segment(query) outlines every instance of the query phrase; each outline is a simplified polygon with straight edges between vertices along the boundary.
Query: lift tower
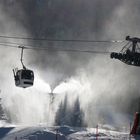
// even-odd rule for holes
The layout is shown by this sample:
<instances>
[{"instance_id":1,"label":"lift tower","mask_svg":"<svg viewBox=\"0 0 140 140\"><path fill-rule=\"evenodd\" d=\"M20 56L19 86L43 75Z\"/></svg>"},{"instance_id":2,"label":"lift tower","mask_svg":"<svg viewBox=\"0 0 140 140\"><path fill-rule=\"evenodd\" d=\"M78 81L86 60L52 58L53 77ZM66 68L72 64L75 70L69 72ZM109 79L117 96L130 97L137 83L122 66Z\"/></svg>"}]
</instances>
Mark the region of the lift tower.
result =
<instances>
[{"instance_id":1,"label":"lift tower","mask_svg":"<svg viewBox=\"0 0 140 140\"><path fill-rule=\"evenodd\" d=\"M111 58L117 59L129 65L138 66L140 66L140 49L138 45L140 42L140 38L134 37L130 38L132 37L128 36L126 37L126 41L128 41L127 45L125 45L119 53L115 52L112 52L110 55Z\"/></svg>"}]
</instances>

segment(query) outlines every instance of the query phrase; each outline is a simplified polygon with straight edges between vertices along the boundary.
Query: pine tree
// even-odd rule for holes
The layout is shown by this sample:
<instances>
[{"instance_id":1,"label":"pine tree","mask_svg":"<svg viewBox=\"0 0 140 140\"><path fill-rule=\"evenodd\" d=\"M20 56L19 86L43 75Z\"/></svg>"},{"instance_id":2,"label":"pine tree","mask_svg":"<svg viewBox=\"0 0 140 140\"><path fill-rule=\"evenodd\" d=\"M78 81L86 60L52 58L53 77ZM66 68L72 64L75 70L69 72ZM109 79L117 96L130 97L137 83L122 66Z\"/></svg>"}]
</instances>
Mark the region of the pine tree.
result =
<instances>
[{"instance_id":1,"label":"pine tree","mask_svg":"<svg viewBox=\"0 0 140 140\"><path fill-rule=\"evenodd\" d=\"M0 120L5 120L6 118L2 105L1 100L2 102L2 98L0 98Z\"/></svg>"},{"instance_id":2,"label":"pine tree","mask_svg":"<svg viewBox=\"0 0 140 140\"><path fill-rule=\"evenodd\" d=\"M55 120L55 125L59 125L58 126L62 125L63 121L63 103L61 102L58 109L56 113Z\"/></svg>"},{"instance_id":3,"label":"pine tree","mask_svg":"<svg viewBox=\"0 0 140 140\"><path fill-rule=\"evenodd\" d=\"M56 125L66 125L67 123L67 119L66 118L68 117L66 117L68 105L67 104L67 95L66 95L64 100L64 104L62 101L60 104L58 109L56 113L55 122Z\"/></svg>"},{"instance_id":4,"label":"pine tree","mask_svg":"<svg viewBox=\"0 0 140 140\"><path fill-rule=\"evenodd\" d=\"M78 97L75 102L73 107L71 109L68 105L67 98L67 96L65 96L64 103L61 102L59 106L57 113L56 111L55 124L58 125L67 125L77 127L85 127L86 125L84 121L84 113L80 107L80 102Z\"/></svg>"},{"instance_id":5,"label":"pine tree","mask_svg":"<svg viewBox=\"0 0 140 140\"><path fill-rule=\"evenodd\" d=\"M73 107L71 119L71 125L75 127L83 127L87 125L84 123L84 113L80 107L80 103L79 98L77 98Z\"/></svg>"}]
</instances>

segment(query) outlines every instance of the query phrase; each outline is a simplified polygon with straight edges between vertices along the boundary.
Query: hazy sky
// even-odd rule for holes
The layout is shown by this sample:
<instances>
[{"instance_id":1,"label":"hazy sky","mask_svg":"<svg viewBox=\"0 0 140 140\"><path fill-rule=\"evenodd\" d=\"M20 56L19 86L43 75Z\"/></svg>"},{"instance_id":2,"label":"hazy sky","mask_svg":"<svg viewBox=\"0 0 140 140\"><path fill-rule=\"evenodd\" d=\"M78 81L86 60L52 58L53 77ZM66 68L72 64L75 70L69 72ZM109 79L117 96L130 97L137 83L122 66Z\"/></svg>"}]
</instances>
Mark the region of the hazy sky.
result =
<instances>
[{"instance_id":1,"label":"hazy sky","mask_svg":"<svg viewBox=\"0 0 140 140\"><path fill-rule=\"evenodd\" d=\"M7 111L11 119L16 122L28 122L32 121L29 116L37 116L33 122L46 121L45 114L48 110L45 113L44 109L49 98L43 93L51 91L49 84L54 90L54 92L65 93L69 94L70 103L76 97L75 93L80 95L81 104L86 114L86 119L89 120L89 124L95 123L92 118L93 118L91 111L95 114L95 119L104 110L108 110L108 108L101 108L105 105L121 112L129 112L130 105L134 98L139 96L139 68L128 66L116 60L111 60L108 55L77 53L64 53L44 51L31 51L25 50L24 61L26 66L34 70L38 78L36 81L40 80L42 82L36 82L35 87L28 89L19 89L15 87L12 72L13 67L22 67L19 60L20 56L20 50L11 48L1 47L0 52L1 63L0 64L0 79L3 101L3 105ZM140 4L139 0L60 0L23 0L25 1L17 0L0 0L0 35L42 37L64 39L79 39L102 40L124 40L127 35L139 37L140 28L139 27L140 19L139 15L140 11ZM34 46L47 47L66 48L79 49L83 50L87 49L101 51L119 51L124 44L87 43L73 43L39 42L24 40L4 39L0 39L0 41L9 41L21 44L29 44ZM21 101L22 103L23 101L22 112L19 106ZM27 117L25 121L23 118L25 112ZM15 112L12 112L12 108L15 108ZM37 110L34 113L29 110ZM33 102L30 102L31 98L34 99ZM39 118L36 114L41 114ZM44 86L47 89L44 91Z\"/></svg>"}]
</instances>

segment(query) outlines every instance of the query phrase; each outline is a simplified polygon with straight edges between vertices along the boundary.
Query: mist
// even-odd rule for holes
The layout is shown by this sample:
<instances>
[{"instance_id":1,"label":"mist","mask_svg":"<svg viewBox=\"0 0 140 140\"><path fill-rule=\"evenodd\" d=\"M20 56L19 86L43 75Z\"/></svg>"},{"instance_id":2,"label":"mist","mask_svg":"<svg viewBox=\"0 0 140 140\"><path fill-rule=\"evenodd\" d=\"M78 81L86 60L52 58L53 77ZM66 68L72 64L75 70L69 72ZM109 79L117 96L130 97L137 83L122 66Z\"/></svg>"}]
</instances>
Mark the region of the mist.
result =
<instances>
[{"instance_id":1,"label":"mist","mask_svg":"<svg viewBox=\"0 0 140 140\"><path fill-rule=\"evenodd\" d=\"M2 103L4 110L11 123L25 124L29 125L30 124L47 123L49 125L53 125L54 118L59 104L64 98L65 94L68 94L68 101L72 104L78 95L80 99L81 106L85 113L85 120L90 127L98 123L110 123L126 125L130 120L129 115L132 115L138 109L137 104L133 102L139 98L139 67L128 66L116 60L110 60L109 55L80 53L52 52L51 49L57 48L105 51L120 51L124 44L98 43L81 43L45 42L40 42L24 40L4 39L0 39L0 41L11 42L15 42L21 44L27 44L32 45L35 47L49 47L51 51L24 50L24 64L35 72L35 83L33 87L28 89L20 89L15 86L12 71L13 68L17 67L21 68L20 59L20 50L11 48L1 47L0 52L1 63L0 66L0 76ZM64 0L59 1L55 0L29 0L22 1L12 0L10 1L6 0L1 2L0 11L0 27L2 35L20 36L43 37L61 39L115 40L124 40L127 35L139 37L139 24L140 20L139 13L139 6L140 2L137 0L133 1L129 0L109 0L106 2L103 0L95 0L91 1L79 0L76 1ZM50 92L57 94L53 104L50 108ZM132 108L131 109L132 105L136 107Z\"/></svg>"}]
</instances>

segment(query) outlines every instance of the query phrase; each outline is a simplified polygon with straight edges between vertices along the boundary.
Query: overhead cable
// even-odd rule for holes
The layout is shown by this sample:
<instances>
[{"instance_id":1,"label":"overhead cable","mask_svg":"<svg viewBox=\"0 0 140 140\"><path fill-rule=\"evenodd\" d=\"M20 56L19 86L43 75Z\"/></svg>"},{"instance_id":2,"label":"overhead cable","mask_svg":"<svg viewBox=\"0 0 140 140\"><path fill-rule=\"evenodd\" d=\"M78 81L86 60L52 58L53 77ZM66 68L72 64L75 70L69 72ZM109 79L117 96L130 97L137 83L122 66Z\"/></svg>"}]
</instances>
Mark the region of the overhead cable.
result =
<instances>
[{"instance_id":1,"label":"overhead cable","mask_svg":"<svg viewBox=\"0 0 140 140\"><path fill-rule=\"evenodd\" d=\"M28 40L39 41L43 41L58 42L81 42L85 43L83 42L88 43L120 43L125 41L123 40L95 40L81 39L59 39L45 38L40 38L34 37L36 38L32 37L22 37L18 36L20 37L16 36L12 36L0 35L0 39L1 38L9 39L7 38L22 40Z\"/></svg>"},{"instance_id":2,"label":"overhead cable","mask_svg":"<svg viewBox=\"0 0 140 140\"><path fill-rule=\"evenodd\" d=\"M32 50L47 50L49 52L73 52L86 53L90 53L103 54L107 54L112 52L102 51L89 50L85 50L71 49L59 49L52 47L54 48L46 47L38 47L24 46L18 46L7 44L0 43L0 46L4 46L12 48L20 48Z\"/></svg>"}]
</instances>

